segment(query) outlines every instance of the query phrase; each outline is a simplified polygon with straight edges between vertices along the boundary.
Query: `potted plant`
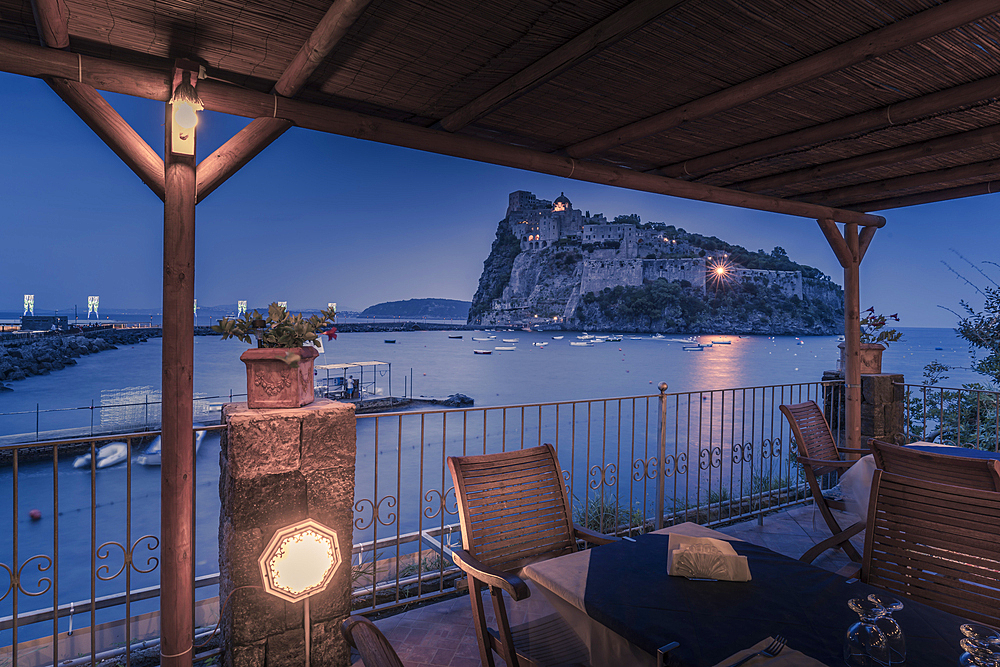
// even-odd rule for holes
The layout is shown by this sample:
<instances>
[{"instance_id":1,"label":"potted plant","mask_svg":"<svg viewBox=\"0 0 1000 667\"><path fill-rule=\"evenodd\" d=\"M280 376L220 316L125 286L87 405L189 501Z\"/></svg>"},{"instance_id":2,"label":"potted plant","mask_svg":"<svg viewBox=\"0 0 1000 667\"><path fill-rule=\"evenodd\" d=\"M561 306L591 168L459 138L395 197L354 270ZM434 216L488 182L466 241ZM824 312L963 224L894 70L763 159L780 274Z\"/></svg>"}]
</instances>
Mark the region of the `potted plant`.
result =
<instances>
[{"instance_id":1,"label":"potted plant","mask_svg":"<svg viewBox=\"0 0 1000 667\"><path fill-rule=\"evenodd\" d=\"M865 316L860 319L860 348L861 374L881 374L881 362L882 354L890 342L896 342L902 340L902 333L895 329L885 329L888 320L899 321L898 314L888 315L876 314L873 306L864 312ZM842 366L846 369L846 343L840 343L841 357Z\"/></svg>"},{"instance_id":2,"label":"potted plant","mask_svg":"<svg viewBox=\"0 0 1000 667\"><path fill-rule=\"evenodd\" d=\"M289 314L285 308L276 303L271 303L265 318L256 310L237 319L224 318L211 328L225 340L234 337L246 343L252 343L251 337L256 338L257 347L246 350L240 357L247 367L247 402L250 409L300 407L313 402L313 364L319 350L311 344L324 334L330 339L336 339L335 310L330 308L308 318Z\"/></svg>"}]
</instances>

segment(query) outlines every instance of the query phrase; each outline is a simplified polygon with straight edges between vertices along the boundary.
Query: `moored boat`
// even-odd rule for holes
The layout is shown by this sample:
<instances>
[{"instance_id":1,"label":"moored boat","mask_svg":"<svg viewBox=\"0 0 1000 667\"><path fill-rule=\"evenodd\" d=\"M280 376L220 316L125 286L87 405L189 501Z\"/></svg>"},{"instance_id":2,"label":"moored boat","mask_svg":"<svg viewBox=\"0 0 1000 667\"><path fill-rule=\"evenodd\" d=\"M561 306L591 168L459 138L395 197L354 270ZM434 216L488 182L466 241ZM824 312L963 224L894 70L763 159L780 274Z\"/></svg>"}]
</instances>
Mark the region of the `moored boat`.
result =
<instances>
[{"instance_id":1,"label":"moored boat","mask_svg":"<svg viewBox=\"0 0 1000 667\"><path fill-rule=\"evenodd\" d=\"M509 343L515 343L519 342L519 339L515 338L506 338L502 339L502 342Z\"/></svg>"},{"instance_id":2,"label":"moored boat","mask_svg":"<svg viewBox=\"0 0 1000 667\"><path fill-rule=\"evenodd\" d=\"M582 341L578 342L574 341L569 343L572 346L579 346L583 347L584 346L591 347L593 346L593 342L587 341Z\"/></svg>"},{"instance_id":3,"label":"moored boat","mask_svg":"<svg viewBox=\"0 0 1000 667\"><path fill-rule=\"evenodd\" d=\"M473 350L474 354L481 355L488 355L492 354L492 350L480 350L476 349L478 350Z\"/></svg>"},{"instance_id":4,"label":"moored boat","mask_svg":"<svg viewBox=\"0 0 1000 667\"><path fill-rule=\"evenodd\" d=\"M141 455L136 457L135 462L141 465L154 466L161 465L161 453L162 443L161 436L157 436ZM206 431L196 431L194 434L194 446L196 455L205 436ZM201 426L201 423L194 426Z\"/></svg>"},{"instance_id":5,"label":"moored boat","mask_svg":"<svg viewBox=\"0 0 1000 667\"><path fill-rule=\"evenodd\" d=\"M555 340L561 340L565 337L562 335L558 335L560 336L552 336L552 339Z\"/></svg>"},{"instance_id":6,"label":"moored boat","mask_svg":"<svg viewBox=\"0 0 1000 667\"><path fill-rule=\"evenodd\" d=\"M463 335L459 334L457 335L448 335L448 338L451 339L462 339L463 337Z\"/></svg>"},{"instance_id":7,"label":"moored boat","mask_svg":"<svg viewBox=\"0 0 1000 667\"><path fill-rule=\"evenodd\" d=\"M514 346L495 346L494 350L501 351L515 351L517 348Z\"/></svg>"},{"instance_id":8,"label":"moored boat","mask_svg":"<svg viewBox=\"0 0 1000 667\"><path fill-rule=\"evenodd\" d=\"M127 458L128 450L126 443L120 441L116 441L103 446L97 450L96 457L96 468L101 469L115 465L122 462ZM78 468L88 467L91 463L91 454L89 453L79 456L74 460L73 467Z\"/></svg>"}]
</instances>

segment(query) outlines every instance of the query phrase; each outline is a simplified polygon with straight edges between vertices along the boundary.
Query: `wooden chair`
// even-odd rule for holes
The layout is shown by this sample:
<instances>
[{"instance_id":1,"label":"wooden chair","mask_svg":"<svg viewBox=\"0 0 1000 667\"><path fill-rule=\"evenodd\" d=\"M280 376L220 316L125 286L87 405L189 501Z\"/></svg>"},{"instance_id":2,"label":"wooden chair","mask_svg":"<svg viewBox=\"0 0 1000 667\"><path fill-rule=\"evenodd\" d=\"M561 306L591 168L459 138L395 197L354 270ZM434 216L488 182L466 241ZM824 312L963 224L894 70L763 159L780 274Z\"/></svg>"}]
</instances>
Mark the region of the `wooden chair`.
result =
<instances>
[{"instance_id":1,"label":"wooden chair","mask_svg":"<svg viewBox=\"0 0 1000 667\"><path fill-rule=\"evenodd\" d=\"M877 468L893 474L950 485L1000 492L1000 461L996 460L962 457L940 453L930 453L888 443L872 438L869 443Z\"/></svg>"},{"instance_id":2,"label":"wooden chair","mask_svg":"<svg viewBox=\"0 0 1000 667\"><path fill-rule=\"evenodd\" d=\"M473 615L478 637L482 665L494 666L494 651L510 666L566 663L567 658L553 655L548 647L541 653L536 632L533 640L536 646L525 646L526 632L510 627L503 592L518 602L531 596L527 584L515 572L531 563L576 551L578 538L594 544L610 543L617 539L574 525L560 467L553 446L547 444L534 448L480 456L448 457L447 462L454 481L464 548L452 550L454 561L468 576ZM497 626L495 630L487 626L481 589L488 587L493 601ZM548 628L559 643L559 637L579 640L569 626L560 630ZM570 656L569 661L586 662L587 655L579 656Z\"/></svg>"},{"instance_id":3,"label":"wooden chair","mask_svg":"<svg viewBox=\"0 0 1000 667\"><path fill-rule=\"evenodd\" d=\"M366 667L405 667L393 648L381 631L370 621L366 618L361 616L349 616L341 626L341 631L348 643L358 651Z\"/></svg>"},{"instance_id":4,"label":"wooden chair","mask_svg":"<svg viewBox=\"0 0 1000 667\"><path fill-rule=\"evenodd\" d=\"M779 407L789 424L798 449L797 461L801 465L815 503L832 533L831 537L810 548L798 560L811 563L818 555L831 548L841 548L852 561L861 562L861 555L850 542L850 538L864 530L865 523L862 519L843 530L830 510L847 510L843 500L824 497L818 478L833 472L839 476L857 461L841 461L840 453L863 455L871 452L866 449L853 449L837 447L822 411L813 400L797 404L783 405Z\"/></svg>"},{"instance_id":5,"label":"wooden chair","mask_svg":"<svg viewBox=\"0 0 1000 667\"><path fill-rule=\"evenodd\" d=\"M873 480L861 577L862 581L968 619L1000 628L1000 492L948 485L892 474L884 470L876 470Z\"/></svg>"}]
</instances>

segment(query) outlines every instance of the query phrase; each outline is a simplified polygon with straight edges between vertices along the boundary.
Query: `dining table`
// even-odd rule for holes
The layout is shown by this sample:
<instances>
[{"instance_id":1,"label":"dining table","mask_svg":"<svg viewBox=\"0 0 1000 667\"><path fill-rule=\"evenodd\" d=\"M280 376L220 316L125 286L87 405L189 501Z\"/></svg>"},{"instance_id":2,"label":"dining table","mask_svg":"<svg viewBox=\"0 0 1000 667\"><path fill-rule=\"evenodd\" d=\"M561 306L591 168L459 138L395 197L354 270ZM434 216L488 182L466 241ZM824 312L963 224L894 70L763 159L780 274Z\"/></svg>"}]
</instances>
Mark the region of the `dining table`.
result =
<instances>
[{"instance_id":1,"label":"dining table","mask_svg":"<svg viewBox=\"0 0 1000 667\"><path fill-rule=\"evenodd\" d=\"M593 667L627 665L656 665L658 648L670 647L661 657L669 667L708 667L731 664L730 657L770 637L782 635L790 648L813 660L795 664L843 666L843 643L849 627L860 619L847 605L852 598L863 598L880 589L689 522L657 531L528 565L520 573L539 590L590 647ZM946 667L959 664L961 633L959 627L965 619L904 598L902 610L893 613L907 640L907 667ZM671 532L697 537L711 537L729 541L736 553L746 557L751 575L750 581L740 582L690 579L667 574L668 545ZM766 666L768 661L759 659L749 664Z\"/></svg>"},{"instance_id":2,"label":"dining table","mask_svg":"<svg viewBox=\"0 0 1000 667\"><path fill-rule=\"evenodd\" d=\"M863 520L867 520L871 488L876 466L873 455L869 454L860 459L841 475L838 484L842 494L847 511ZM918 451L962 457L1000 460L1000 452L995 452L921 441L917 441L904 446Z\"/></svg>"}]
</instances>

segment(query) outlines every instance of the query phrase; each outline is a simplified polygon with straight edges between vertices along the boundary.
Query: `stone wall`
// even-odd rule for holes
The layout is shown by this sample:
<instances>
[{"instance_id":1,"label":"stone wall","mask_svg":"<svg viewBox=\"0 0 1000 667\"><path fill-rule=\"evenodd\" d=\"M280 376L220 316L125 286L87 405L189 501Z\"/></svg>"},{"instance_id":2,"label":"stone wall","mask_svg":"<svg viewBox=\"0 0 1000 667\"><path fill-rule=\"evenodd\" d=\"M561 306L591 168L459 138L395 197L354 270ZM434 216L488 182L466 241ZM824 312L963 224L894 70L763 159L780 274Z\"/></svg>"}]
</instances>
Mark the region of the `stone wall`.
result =
<instances>
[{"instance_id":1,"label":"stone wall","mask_svg":"<svg viewBox=\"0 0 1000 667\"><path fill-rule=\"evenodd\" d=\"M777 287L786 296L796 296L801 299L803 295L802 273L798 271L781 271L737 268L734 273L737 280L744 284L752 284L766 288Z\"/></svg>"},{"instance_id":2,"label":"stone wall","mask_svg":"<svg viewBox=\"0 0 1000 667\"><path fill-rule=\"evenodd\" d=\"M687 280L695 288L704 292L705 284L705 260L701 258L687 258L685 259L667 259L645 260L643 264L643 282L653 282L658 279L662 278L670 282Z\"/></svg>"},{"instance_id":3,"label":"stone wall","mask_svg":"<svg viewBox=\"0 0 1000 667\"><path fill-rule=\"evenodd\" d=\"M586 294L590 292L598 293L606 287L614 287L620 285L637 286L642 284L643 276L643 261L638 259L588 259L583 261L583 273L581 281L580 294Z\"/></svg>"},{"instance_id":4,"label":"stone wall","mask_svg":"<svg viewBox=\"0 0 1000 667\"><path fill-rule=\"evenodd\" d=\"M244 402L225 405L223 412L227 428L222 439L220 490L222 503L219 534L220 598L227 601L221 622L224 667L300 667L304 661L303 602L288 603L263 591L258 557L276 530L310 517L336 531L343 560L327 590L311 597L311 660L314 665L347 667L350 651L339 630L340 623L350 614L351 562L356 443L354 405L321 399L299 409L249 410Z\"/></svg>"},{"instance_id":5,"label":"stone wall","mask_svg":"<svg viewBox=\"0 0 1000 667\"><path fill-rule=\"evenodd\" d=\"M897 435L901 436L905 435L904 422L904 376L900 374L861 374L861 444L866 447L869 437L893 443ZM841 446L846 446L846 399L844 386L832 386L826 390L826 403L824 411L835 437L839 434ZM843 372L828 371L824 373L823 380L843 380Z\"/></svg>"}]
</instances>

